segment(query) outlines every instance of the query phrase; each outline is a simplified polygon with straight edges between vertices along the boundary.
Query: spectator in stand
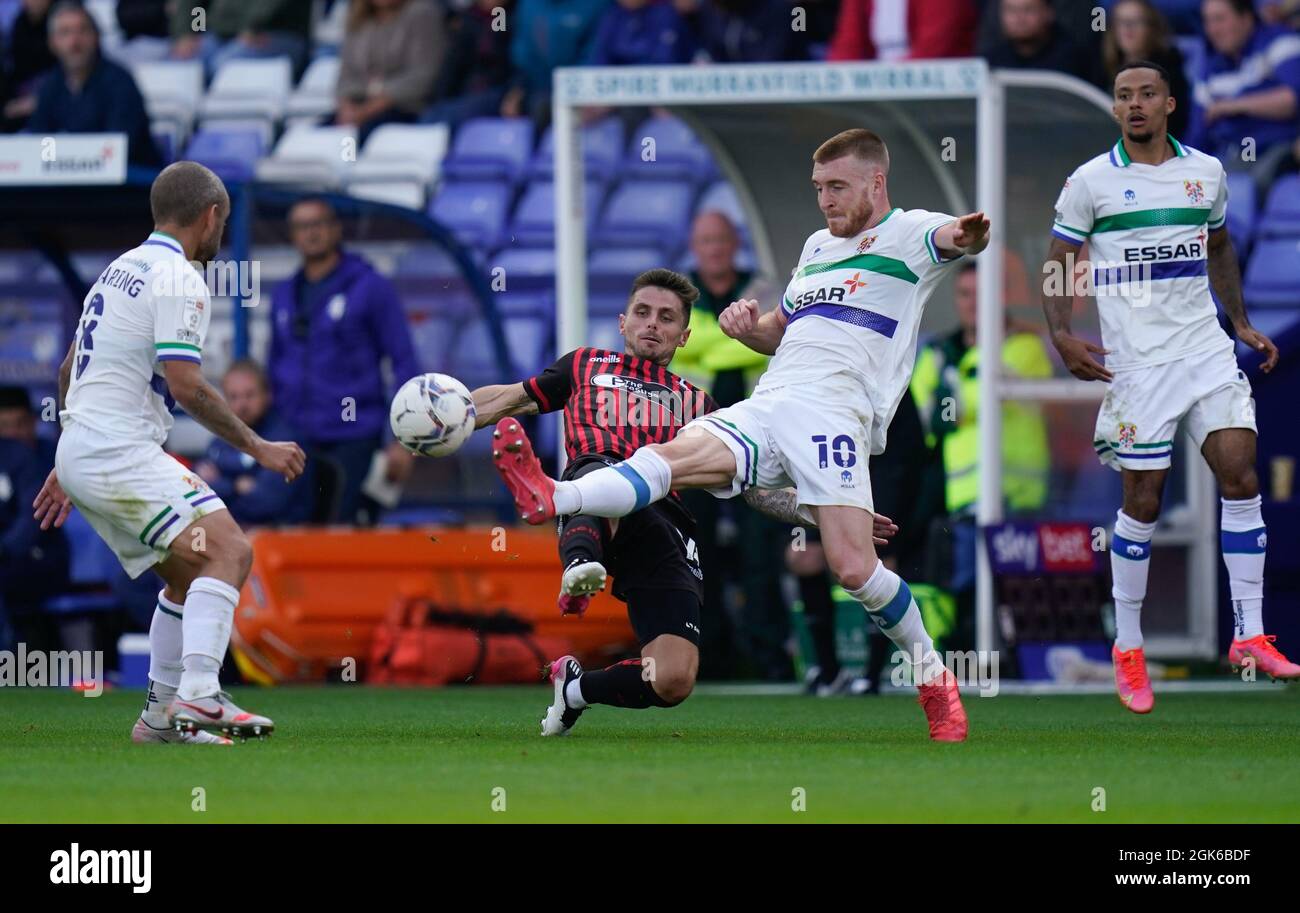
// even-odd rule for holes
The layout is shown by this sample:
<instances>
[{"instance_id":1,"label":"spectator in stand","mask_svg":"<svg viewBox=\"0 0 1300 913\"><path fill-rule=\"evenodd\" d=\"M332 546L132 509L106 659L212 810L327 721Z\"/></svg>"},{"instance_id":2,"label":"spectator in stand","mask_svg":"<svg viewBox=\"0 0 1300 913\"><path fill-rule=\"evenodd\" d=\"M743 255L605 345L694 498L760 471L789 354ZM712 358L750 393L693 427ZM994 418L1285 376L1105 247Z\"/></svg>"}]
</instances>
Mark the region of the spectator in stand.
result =
<instances>
[{"instance_id":1,"label":"spectator in stand","mask_svg":"<svg viewBox=\"0 0 1300 913\"><path fill-rule=\"evenodd\" d=\"M202 59L209 78L228 60L287 56L292 60L295 74L300 74L306 63L309 44L312 8L311 0L186 0L175 3L171 18L172 58L177 59ZM199 7L202 15L193 11Z\"/></svg>"},{"instance_id":2,"label":"spectator in stand","mask_svg":"<svg viewBox=\"0 0 1300 913\"><path fill-rule=\"evenodd\" d=\"M25 132L43 134L66 133L124 133L128 141L128 160L135 165L157 166L162 161L153 140L143 99L129 71L101 55L98 28L92 17L79 3L62 0L51 11L49 21L49 42L60 66L46 75L39 88L36 108L25 126Z\"/></svg>"},{"instance_id":3,"label":"spectator in stand","mask_svg":"<svg viewBox=\"0 0 1300 913\"><path fill-rule=\"evenodd\" d=\"M116 18L125 42L113 55L123 62L166 59L170 53L170 19L167 0L118 0L116 8Z\"/></svg>"},{"instance_id":4,"label":"spectator in stand","mask_svg":"<svg viewBox=\"0 0 1300 913\"><path fill-rule=\"evenodd\" d=\"M1103 39L1103 59L1107 84L1112 84L1117 71L1126 64L1141 60L1158 63L1170 74L1171 92L1177 106L1168 118L1169 132L1180 139L1185 136L1193 100L1185 74L1183 56L1173 43L1167 21L1162 13L1148 0L1120 0L1110 11L1109 26Z\"/></svg>"},{"instance_id":5,"label":"spectator in stand","mask_svg":"<svg viewBox=\"0 0 1300 913\"><path fill-rule=\"evenodd\" d=\"M1007 69L1041 69L1066 73L1097 85L1103 82L1099 60L1085 43L1077 42L1057 21L1055 10L1049 0L1000 0L1000 19L1002 38L983 54L992 67Z\"/></svg>"},{"instance_id":6,"label":"spectator in stand","mask_svg":"<svg viewBox=\"0 0 1300 913\"><path fill-rule=\"evenodd\" d=\"M1261 0L1258 7L1258 12L1262 21L1268 24L1281 26L1294 30L1300 30L1300 0Z\"/></svg>"},{"instance_id":7,"label":"spectator in stand","mask_svg":"<svg viewBox=\"0 0 1300 913\"><path fill-rule=\"evenodd\" d=\"M292 483L286 484L282 475L259 466L251 457L218 438L214 438L205 455L195 466L195 472L208 483L221 498L234 518L241 526L301 524L310 521L313 505L311 468ZM271 398L268 380L261 366L251 359L240 359L230 365L222 380L223 395L234 414L257 433L269 440L288 440L293 435L271 409Z\"/></svg>"},{"instance_id":8,"label":"spectator in stand","mask_svg":"<svg viewBox=\"0 0 1300 913\"><path fill-rule=\"evenodd\" d=\"M511 25L511 61L516 73L514 82L504 96L500 114L507 117L526 115L532 117L539 127L545 127L550 121L552 73L558 67L586 64L591 60L597 27L609 4L609 0L519 0Z\"/></svg>"},{"instance_id":9,"label":"spectator in stand","mask_svg":"<svg viewBox=\"0 0 1300 913\"><path fill-rule=\"evenodd\" d=\"M1101 53L1101 44L1106 22L1097 12L1104 7L1107 13L1115 0L1049 0L1057 24L1071 39L1099 61ZM1002 21L1002 10L1000 0L980 0L980 17L976 39L977 55L985 56L1005 39ZM1199 2L1199 0L1179 0L1179 2Z\"/></svg>"},{"instance_id":10,"label":"spectator in stand","mask_svg":"<svg viewBox=\"0 0 1300 913\"><path fill-rule=\"evenodd\" d=\"M454 130L463 122L474 117L496 115L500 110L511 79L510 32L504 27L493 28L493 22L508 23L513 12L511 0L474 0L471 5L450 21L449 46L436 79L433 93L434 103L420 117L421 123L447 123Z\"/></svg>"},{"instance_id":11,"label":"spectator in stand","mask_svg":"<svg viewBox=\"0 0 1300 913\"><path fill-rule=\"evenodd\" d=\"M335 124L358 126L358 143L363 144L371 131L382 123L413 123L427 105L433 92L435 79L446 51L446 36L442 16L430 0L353 0L341 49Z\"/></svg>"},{"instance_id":12,"label":"spectator in stand","mask_svg":"<svg viewBox=\"0 0 1300 913\"><path fill-rule=\"evenodd\" d=\"M1196 77L1188 143L1220 158L1226 167L1249 169L1259 186L1267 186L1290 153L1298 133L1297 100L1300 96L1300 35L1280 27L1260 24L1249 0L1204 0L1202 11L1208 47Z\"/></svg>"},{"instance_id":13,"label":"spectator in stand","mask_svg":"<svg viewBox=\"0 0 1300 913\"><path fill-rule=\"evenodd\" d=\"M47 471L54 466L56 441L39 437L37 433L38 416L32 406L30 397L26 388L18 386L2 386L0 390L0 439L16 440L35 452Z\"/></svg>"},{"instance_id":14,"label":"spectator in stand","mask_svg":"<svg viewBox=\"0 0 1300 913\"><path fill-rule=\"evenodd\" d=\"M968 57L974 53L974 34L977 12L974 0L843 0L837 27L826 58L833 61L873 59L890 60Z\"/></svg>"},{"instance_id":15,"label":"spectator in stand","mask_svg":"<svg viewBox=\"0 0 1300 913\"><path fill-rule=\"evenodd\" d=\"M288 213L289 238L302 257L302 266L293 276L276 286L272 294L272 332L268 368L273 396L278 409L309 456L323 456L337 465L341 474L336 520L346 523L374 521L373 508L363 503L362 486L377 454L383 452L387 481L400 484L410 473L413 456L393 439L384 445L388 427L388 406L397 385L422 372L415 355L406 316L394 286L363 258L342 248L342 226L334 209L324 200L309 198L297 202ZM394 388L386 391L381 361L389 361Z\"/></svg>"},{"instance_id":16,"label":"spectator in stand","mask_svg":"<svg viewBox=\"0 0 1300 913\"><path fill-rule=\"evenodd\" d=\"M0 391L0 650L7 649L14 639L14 625L26 628L23 620L39 612L45 600L55 594L68 575L68 549L62 530L52 528L42 532L34 519L31 505L53 466L53 445L36 437L36 420L26 389L19 387L2 387Z\"/></svg>"},{"instance_id":17,"label":"spectator in stand","mask_svg":"<svg viewBox=\"0 0 1300 913\"><path fill-rule=\"evenodd\" d=\"M785 0L677 0L678 6L694 31L700 44L713 62L759 62L803 60L808 58L808 33L793 29L792 5Z\"/></svg>"},{"instance_id":18,"label":"spectator in stand","mask_svg":"<svg viewBox=\"0 0 1300 913\"><path fill-rule=\"evenodd\" d=\"M695 50L693 38L680 15L669 0L619 0L607 9L600 22L595 39L591 64L601 66L686 63L691 59Z\"/></svg>"},{"instance_id":19,"label":"spectator in stand","mask_svg":"<svg viewBox=\"0 0 1300 913\"><path fill-rule=\"evenodd\" d=\"M0 60L0 101L3 105L3 117L0 121L1 132L12 132L21 128L36 107L38 85L42 76L55 67L57 63L48 41L49 29L48 22L53 0L22 0L22 6L12 24L3 60Z\"/></svg>"}]
</instances>

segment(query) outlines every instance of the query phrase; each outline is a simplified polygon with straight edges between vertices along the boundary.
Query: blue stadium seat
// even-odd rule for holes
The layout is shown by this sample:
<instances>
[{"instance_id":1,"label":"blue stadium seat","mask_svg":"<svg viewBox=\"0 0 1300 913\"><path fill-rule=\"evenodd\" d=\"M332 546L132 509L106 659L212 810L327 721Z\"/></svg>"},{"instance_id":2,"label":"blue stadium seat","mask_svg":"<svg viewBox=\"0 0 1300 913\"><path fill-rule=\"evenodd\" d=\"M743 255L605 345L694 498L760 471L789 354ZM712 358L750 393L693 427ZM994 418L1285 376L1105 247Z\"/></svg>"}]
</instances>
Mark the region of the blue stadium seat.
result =
<instances>
[{"instance_id":1,"label":"blue stadium seat","mask_svg":"<svg viewBox=\"0 0 1300 913\"><path fill-rule=\"evenodd\" d=\"M658 249L647 247L623 248L602 248L593 251L588 258L589 287L593 294L607 294L617 296L625 303L633 279L643 271L667 265L667 261Z\"/></svg>"},{"instance_id":2,"label":"blue stadium seat","mask_svg":"<svg viewBox=\"0 0 1300 913\"><path fill-rule=\"evenodd\" d=\"M711 178L717 174L717 168L708 150L682 120L670 116L656 116L647 119L634 131L629 139L624 164L624 177L649 180L683 180L698 181Z\"/></svg>"},{"instance_id":3,"label":"blue stadium seat","mask_svg":"<svg viewBox=\"0 0 1300 913\"><path fill-rule=\"evenodd\" d=\"M442 187L430 206L430 216L450 228L462 243L484 250L499 246L503 237L512 194L509 185L500 182L471 181L467 182L449 182Z\"/></svg>"},{"instance_id":4,"label":"blue stadium seat","mask_svg":"<svg viewBox=\"0 0 1300 913\"><path fill-rule=\"evenodd\" d=\"M710 211L718 211L727 216L733 223L744 241L748 242L750 237L744 210L732 185L725 181L719 181L710 185L702 194L695 208L695 214Z\"/></svg>"},{"instance_id":5,"label":"blue stadium seat","mask_svg":"<svg viewBox=\"0 0 1300 913\"><path fill-rule=\"evenodd\" d=\"M1295 268L1300 255L1300 238L1259 240L1254 246L1243 279L1243 295L1249 308L1290 308L1300 306L1300 272Z\"/></svg>"},{"instance_id":6,"label":"blue stadium seat","mask_svg":"<svg viewBox=\"0 0 1300 913\"><path fill-rule=\"evenodd\" d=\"M223 129L217 126L201 128L187 146L185 158L205 165L224 179L234 181L250 180L253 176L256 163L266 152L263 135L259 131L247 129Z\"/></svg>"},{"instance_id":7,"label":"blue stadium seat","mask_svg":"<svg viewBox=\"0 0 1300 913\"><path fill-rule=\"evenodd\" d=\"M688 234L694 191L690 184L637 180L626 181L613 192L599 221L595 234L602 245L612 247L652 247L657 249L665 262L669 262L685 243Z\"/></svg>"},{"instance_id":8,"label":"blue stadium seat","mask_svg":"<svg viewBox=\"0 0 1300 913\"><path fill-rule=\"evenodd\" d=\"M619 332L617 321L612 317L593 318L589 323L588 334L589 344L594 347L608 349L621 352L624 348L624 340Z\"/></svg>"},{"instance_id":9,"label":"blue stadium seat","mask_svg":"<svg viewBox=\"0 0 1300 913\"><path fill-rule=\"evenodd\" d=\"M412 343L419 361L425 370L447 372L450 351L455 340L457 323L453 318L431 317L426 319L413 322L411 326Z\"/></svg>"},{"instance_id":10,"label":"blue stadium seat","mask_svg":"<svg viewBox=\"0 0 1300 913\"><path fill-rule=\"evenodd\" d=\"M493 271L502 269L506 291L536 291L554 288L556 262L554 250L550 248L508 247L499 251L489 259L490 273L494 278L498 275Z\"/></svg>"},{"instance_id":11,"label":"blue stadium seat","mask_svg":"<svg viewBox=\"0 0 1300 913\"><path fill-rule=\"evenodd\" d=\"M69 583L73 591L47 600L44 606L46 612L61 614L76 614L88 612L113 610L118 607L119 601L109 588L111 580L121 572L116 556L75 508L69 515L63 526L69 549Z\"/></svg>"},{"instance_id":12,"label":"blue stadium seat","mask_svg":"<svg viewBox=\"0 0 1300 913\"><path fill-rule=\"evenodd\" d=\"M526 118L481 117L472 119L463 124L455 135L450 153L443 163L443 174L454 180L474 180L503 179L513 183L521 179L531 157L534 143L534 126L532 121Z\"/></svg>"},{"instance_id":13,"label":"blue stadium seat","mask_svg":"<svg viewBox=\"0 0 1300 913\"><path fill-rule=\"evenodd\" d=\"M624 288L621 292L592 293L588 300L588 315L589 325L599 320L613 317L624 312L628 303L628 289Z\"/></svg>"},{"instance_id":14,"label":"blue stadium seat","mask_svg":"<svg viewBox=\"0 0 1300 913\"><path fill-rule=\"evenodd\" d=\"M1255 184L1250 175L1244 172L1229 172L1227 176L1228 202L1226 227L1239 257L1244 260L1248 255L1255 231L1258 214L1258 202Z\"/></svg>"},{"instance_id":15,"label":"blue stadium seat","mask_svg":"<svg viewBox=\"0 0 1300 913\"><path fill-rule=\"evenodd\" d=\"M554 185L548 179L531 183L524 192L515 210L510 232L516 244L531 247L552 247L555 242L555 214ZM605 195L605 187L597 181L587 181L585 185L584 203L586 211L586 227L589 235Z\"/></svg>"},{"instance_id":16,"label":"blue stadium seat","mask_svg":"<svg viewBox=\"0 0 1300 913\"><path fill-rule=\"evenodd\" d=\"M584 163L584 173L590 178L607 181L617 176L625 145L623 123L616 117L608 117L581 129L582 156ZM529 175L535 179L551 180L554 173L554 132L551 126L545 132L529 167Z\"/></svg>"},{"instance_id":17,"label":"blue stadium seat","mask_svg":"<svg viewBox=\"0 0 1300 913\"><path fill-rule=\"evenodd\" d=\"M553 286L542 290L501 292L496 297L497 312L505 319L525 317L544 319L549 323L554 324L554 295Z\"/></svg>"},{"instance_id":18,"label":"blue stadium seat","mask_svg":"<svg viewBox=\"0 0 1300 913\"><path fill-rule=\"evenodd\" d=\"M1300 175L1290 174L1279 178L1275 181L1268 195L1266 204L1258 226L1258 236L1262 238L1291 237L1300 237Z\"/></svg>"}]
</instances>

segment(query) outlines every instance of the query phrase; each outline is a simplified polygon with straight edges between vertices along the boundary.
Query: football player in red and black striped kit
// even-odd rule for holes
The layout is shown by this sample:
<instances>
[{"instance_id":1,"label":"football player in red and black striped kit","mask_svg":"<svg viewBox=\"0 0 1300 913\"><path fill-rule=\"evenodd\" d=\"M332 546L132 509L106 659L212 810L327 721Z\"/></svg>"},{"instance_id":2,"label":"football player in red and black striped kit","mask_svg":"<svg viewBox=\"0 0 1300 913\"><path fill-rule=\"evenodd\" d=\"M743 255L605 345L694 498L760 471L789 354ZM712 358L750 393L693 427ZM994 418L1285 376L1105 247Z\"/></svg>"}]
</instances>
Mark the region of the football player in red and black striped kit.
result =
<instances>
[{"instance_id":1,"label":"football player in red and black striped kit","mask_svg":"<svg viewBox=\"0 0 1300 913\"><path fill-rule=\"evenodd\" d=\"M550 667L556 698L542 722L542 735L567 734L589 703L629 708L668 707L682 702L692 692L698 670L702 589L692 516L674 495L617 520L580 514L558 518L560 556L564 569L559 600L561 612L582 614L592 594L604 588L607 570L613 574L613 595L627 603L630 621L641 645L641 658L586 673L572 655L559 658ZM563 410L567 458L563 479L573 479L600 468L620 463L645 444L669 442L686 423L718 408L710 396L666 369L677 349L688 342L691 307L700 294L685 276L667 269L652 269L635 278L625 313L618 317L624 351L579 347L539 374L518 384L485 386L473 391L477 428L496 423L494 457L520 446L532 449L511 417ZM745 492L751 505L786 522L796 523L794 490L753 490ZM879 517L876 535L892 535L894 529L889 518Z\"/></svg>"}]
</instances>

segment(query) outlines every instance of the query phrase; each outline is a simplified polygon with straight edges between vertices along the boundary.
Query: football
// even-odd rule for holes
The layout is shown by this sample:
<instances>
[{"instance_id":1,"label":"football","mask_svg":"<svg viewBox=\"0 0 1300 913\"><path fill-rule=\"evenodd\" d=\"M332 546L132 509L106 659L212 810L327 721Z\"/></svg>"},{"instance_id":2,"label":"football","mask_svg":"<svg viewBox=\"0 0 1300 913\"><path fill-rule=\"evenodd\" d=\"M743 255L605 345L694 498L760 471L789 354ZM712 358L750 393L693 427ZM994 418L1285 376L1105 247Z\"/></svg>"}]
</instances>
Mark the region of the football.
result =
<instances>
[{"instance_id":1,"label":"football","mask_svg":"<svg viewBox=\"0 0 1300 913\"><path fill-rule=\"evenodd\" d=\"M396 393L390 408L390 426L397 440L410 451L419 455L441 457L454 453L474 431L476 412L469 390L456 378L441 373L430 373L411 378Z\"/></svg>"}]
</instances>

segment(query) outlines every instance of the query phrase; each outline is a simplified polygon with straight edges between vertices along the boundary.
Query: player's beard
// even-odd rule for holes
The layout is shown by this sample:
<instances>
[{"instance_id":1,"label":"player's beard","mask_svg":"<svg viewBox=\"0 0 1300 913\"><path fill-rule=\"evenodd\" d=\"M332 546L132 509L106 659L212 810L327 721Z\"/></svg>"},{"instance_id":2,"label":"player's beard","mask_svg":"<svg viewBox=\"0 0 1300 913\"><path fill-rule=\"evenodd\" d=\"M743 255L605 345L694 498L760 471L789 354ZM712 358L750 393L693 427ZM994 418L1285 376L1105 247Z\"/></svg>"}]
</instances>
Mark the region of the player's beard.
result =
<instances>
[{"instance_id":1,"label":"player's beard","mask_svg":"<svg viewBox=\"0 0 1300 913\"><path fill-rule=\"evenodd\" d=\"M204 238L195 255L195 259L201 266L205 266L213 260L219 250L221 237L220 233L216 233L214 237Z\"/></svg>"},{"instance_id":2,"label":"player's beard","mask_svg":"<svg viewBox=\"0 0 1300 913\"><path fill-rule=\"evenodd\" d=\"M874 209L869 198L865 200L861 206L845 214L847 221L847 228L842 230L831 228L828 222L828 229L834 237L852 237L862 232L870 222L874 213Z\"/></svg>"},{"instance_id":3,"label":"player's beard","mask_svg":"<svg viewBox=\"0 0 1300 913\"><path fill-rule=\"evenodd\" d=\"M1156 135L1155 131L1149 131L1142 133L1129 133L1126 138L1137 144L1145 144L1150 142Z\"/></svg>"}]
</instances>

